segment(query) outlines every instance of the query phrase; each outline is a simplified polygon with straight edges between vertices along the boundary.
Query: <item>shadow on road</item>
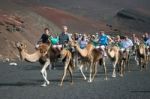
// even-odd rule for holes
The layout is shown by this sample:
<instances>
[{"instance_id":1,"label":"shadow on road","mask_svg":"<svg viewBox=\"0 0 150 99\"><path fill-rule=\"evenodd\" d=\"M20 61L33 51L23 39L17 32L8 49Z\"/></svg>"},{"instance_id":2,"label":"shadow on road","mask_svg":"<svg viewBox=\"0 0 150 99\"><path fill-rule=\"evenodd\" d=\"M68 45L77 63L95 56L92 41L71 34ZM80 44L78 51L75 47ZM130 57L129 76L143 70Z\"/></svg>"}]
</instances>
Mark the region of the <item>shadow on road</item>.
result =
<instances>
[{"instance_id":1,"label":"shadow on road","mask_svg":"<svg viewBox=\"0 0 150 99\"><path fill-rule=\"evenodd\" d=\"M34 86L38 85L38 83L28 82L18 82L14 83L0 83L0 87L5 87L9 86L7 87L12 86L19 86L17 87L21 86L19 87L26 86Z\"/></svg>"}]
</instances>

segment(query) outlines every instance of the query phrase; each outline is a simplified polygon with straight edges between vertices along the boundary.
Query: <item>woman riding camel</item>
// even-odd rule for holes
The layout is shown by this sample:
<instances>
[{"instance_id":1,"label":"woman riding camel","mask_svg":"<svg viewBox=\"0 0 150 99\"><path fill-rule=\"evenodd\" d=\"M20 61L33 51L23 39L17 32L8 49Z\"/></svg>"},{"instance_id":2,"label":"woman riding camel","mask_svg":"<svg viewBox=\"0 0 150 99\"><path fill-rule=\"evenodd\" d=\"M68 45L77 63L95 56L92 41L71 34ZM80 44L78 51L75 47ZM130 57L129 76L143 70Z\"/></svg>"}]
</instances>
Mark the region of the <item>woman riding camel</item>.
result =
<instances>
[{"instance_id":1,"label":"woman riding camel","mask_svg":"<svg viewBox=\"0 0 150 99\"><path fill-rule=\"evenodd\" d=\"M84 35L83 35L80 41L79 42L80 48L83 49L85 48L88 43Z\"/></svg>"},{"instance_id":2,"label":"woman riding camel","mask_svg":"<svg viewBox=\"0 0 150 99\"><path fill-rule=\"evenodd\" d=\"M39 41L37 42L36 47L37 48L38 48L40 43L44 43L49 44L49 39L48 39L50 35L50 31L49 28L45 28L44 31L44 32L41 36Z\"/></svg>"}]
</instances>

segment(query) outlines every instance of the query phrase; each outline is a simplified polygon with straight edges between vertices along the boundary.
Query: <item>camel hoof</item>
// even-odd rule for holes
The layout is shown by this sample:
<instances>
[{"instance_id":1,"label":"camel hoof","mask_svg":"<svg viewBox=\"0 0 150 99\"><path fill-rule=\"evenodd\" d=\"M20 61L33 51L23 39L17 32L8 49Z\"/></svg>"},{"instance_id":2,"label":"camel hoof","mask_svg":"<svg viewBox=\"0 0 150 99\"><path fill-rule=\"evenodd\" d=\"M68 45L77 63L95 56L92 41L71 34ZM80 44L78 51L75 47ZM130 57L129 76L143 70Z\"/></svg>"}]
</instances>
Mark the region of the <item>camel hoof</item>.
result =
<instances>
[{"instance_id":1,"label":"camel hoof","mask_svg":"<svg viewBox=\"0 0 150 99\"><path fill-rule=\"evenodd\" d=\"M103 79L106 80L108 80L108 78Z\"/></svg>"},{"instance_id":2,"label":"camel hoof","mask_svg":"<svg viewBox=\"0 0 150 99\"><path fill-rule=\"evenodd\" d=\"M88 83L92 83L92 80L88 80Z\"/></svg>"},{"instance_id":3,"label":"camel hoof","mask_svg":"<svg viewBox=\"0 0 150 99\"><path fill-rule=\"evenodd\" d=\"M59 84L60 87L62 87L62 84Z\"/></svg>"},{"instance_id":4,"label":"camel hoof","mask_svg":"<svg viewBox=\"0 0 150 99\"><path fill-rule=\"evenodd\" d=\"M75 82L71 82L71 85L75 84L73 83Z\"/></svg>"},{"instance_id":5,"label":"camel hoof","mask_svg":"<svg viewBox=\"0 0 150 99\"><path fill-rule=\"evenodd\" d=\"M135 63L138 65L136 66L139 66L139 62Z\"/></svg>"},{"instance_id":6,"label":"camel hoof","mask_svg":"<svg viewBox=\"0 0 150 99\"><path fill-rule=\"evenodd\" d=\"M45 83L40 86L42 87L46 87L47 86L46 81Z\"/></svg>"},{"instance_id":7,"label":"camel hoof","mask_svg":"<svg viewBox=\"0 0 150 99\"><path fill-rule=\"evenodd\" d=\"M86 76L84 79L85 80L87 80Z\"/></svg>"},{"instance_id":8,"label":"camel hoof","mask_svg":"<svg viewBox=\"0 0 150 99\"><path fill-rule=\"evenodd\" d=\"M46 84L49 85L50 84L49 80Z\"/></svg>"},{"instance_id":9,"label":"camel hoof","mask_svg":"<svg viewBox=\"0 0 150 99\"><path fill-rule=\"evenodd\" d=\"M121 77L123 77L123 74L120 74Z\"/></svg>"},{"instance_id":10,"label":"camel hoof","mask_svg":"<svg viewBox=\"0 0 150 99\"><path fill-rule=\"evenodd\" d=\"M115 78L116 76L116 74L113 74L112 77Z\"/></svg>"}]
</instances>

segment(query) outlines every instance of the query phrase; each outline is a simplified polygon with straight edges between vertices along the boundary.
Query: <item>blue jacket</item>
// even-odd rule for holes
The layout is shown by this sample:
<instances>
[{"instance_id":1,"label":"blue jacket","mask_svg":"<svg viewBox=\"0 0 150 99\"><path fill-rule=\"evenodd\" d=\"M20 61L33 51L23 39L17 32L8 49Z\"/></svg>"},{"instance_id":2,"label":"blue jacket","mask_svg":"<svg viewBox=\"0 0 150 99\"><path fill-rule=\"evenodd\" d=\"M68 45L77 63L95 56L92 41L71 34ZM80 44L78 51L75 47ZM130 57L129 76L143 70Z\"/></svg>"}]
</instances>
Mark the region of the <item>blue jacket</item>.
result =
<instances>
[{"instance_id":1,"label":"blue jacket","mask_svg":"<svg viewBox=\"0 0 150 99\"><path fill-rule=\"evenodd\" d=\"M108 45L108 39L107 35L102 35L101 37L100 35L99 42L100 45L104 45L104 46Z\"/></svg>"}]
</instances>

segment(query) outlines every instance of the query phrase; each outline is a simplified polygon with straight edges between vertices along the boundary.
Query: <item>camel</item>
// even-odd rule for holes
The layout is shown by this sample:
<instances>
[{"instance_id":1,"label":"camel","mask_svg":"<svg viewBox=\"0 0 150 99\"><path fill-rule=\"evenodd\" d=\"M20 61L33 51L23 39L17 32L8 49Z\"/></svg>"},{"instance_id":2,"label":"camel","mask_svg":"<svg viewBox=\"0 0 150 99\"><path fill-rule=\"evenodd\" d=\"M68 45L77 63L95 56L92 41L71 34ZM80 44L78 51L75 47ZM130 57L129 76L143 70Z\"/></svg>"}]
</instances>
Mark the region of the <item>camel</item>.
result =
<instances>
[{"instance_id":1,"label":"camel","mask_svg":"<svg viewBox=\"0 0 150 99\"><path fill-rule=\"evenodd\" d=\"M58 52L60 53L56 55L56 53L53 53L53 47L52 49L50 45L48 46L47 44L43 44L41 43L36 51L37 52L35 52L32 54L27 53L26 47L25 45L21 43L17 43L17 47L20 53L20 57L21 55L22 60L26 60L28 62L34 62L38 61L42 64L44 64L42 69L41 72L42 75L45 81L41 86L45 87L46 86L50 84L50 81L47 80L47 74L46 70L48 66L51 62L52 57L53 58L56 58L61 57L61 61L62 59L65 65L64 66L64 72L63 76L61 80L60 86L64 85L63 84L63 81L66 75L68 69L71 79L71 83L73 83L72 76L72 72L74 67L72 57L72 55L70 51L64 48L62 48L60 52Z\"/></svg>"},{"instance_id":2,"label":"camel","mask_svg":"<svg viewBox=\"0 0 150 99\"><path fill-rule=\"evenodd\" d=\"M60 86L64 85L63 84L64 78L66 77L67 71L69 72L71 80L71 84L73 84L73 78L72 73L73 75L73 70L75 67L76 65L80 70L80 71L84 78L85 81L86 79L86 77L84 73L83 72L83 67L86 67L83 65L87 64L86 65L88 64L87 59L84 58L84 61L79 61L80 66L76 64L74 64L74 61L72 52L68 49L62 48L62 50L60 52L61 61L62 59L64 63L65 60L64 67L64 71L63 76L61 80Z\"/></svg>"},{"instance_id":3,"label":"camel","mask_svg":"<svg viewBox=\"0 0 150 99\"><path fill-rule=\"evenodd\" d=\"M78 42L71 41L70 43L72 47L76 47L74 48L79 52L82 57L85 57L89 59L90 63L90 70L88 83L89 81L91 83L94 79L97 72L97 67L98 63L99 63L103 64L105 72L105 78L107 81L107 76L105 63L103 55L103 51L98 49L95 49L93 45L89 43L86 47L87 48L81 49L77 43ZM92 77L92 75L93 71L94 73ZM94 72L93 70L94 68Z\"/></svg>"},{"instance_id":4,"label":"camel","mask_svg":"<svg viewBox=\"0 0 150 99\"><path fill-rule=\"evenodd\" d=\"M139 64L141 72L143 67L144 68L147 69L147 61L146 48L144 44L139 44L141 45L137 46L137 51L136 52L138 53L136 53L138 60L139 60L137 64Z\"/></svg>"},{"instance_id":5,"label":"camel","mask_svg":"<svg viewBox=\"0 0 150 99\"><path fill-rule=\"evenodd\" d=\"M66 77L67 71L68 69L71 79L71 84L73 84L73 78L72 80L73 76L72 78L73 70L74 66L75 67L73 64L73 61L71 52L67 49L63 48L60 52L60 57L62 61L63 59L63 63L65 60L64 67L64 71L63 76L61 80L60 86L64 85L63 84L64 78Z\"/></svg>"},{"instance_id":6,"label":"camel","mask_svg":"<svg viewBox=\"0 0 150 99\"><path fill-rule=\"evenodd\" d=\"M122 78L125 73L125 68L127 65L128 71L130 71L129 66L129 51L125 50L126 51L121 52L123 51L120 51L120 61L119 59L120 71L119 69L120 73L120 75Z\"/></svg>"},{"instance_id":7,"label":"camel","mask_svg":"<svg viewBox=\"0 0 150 99\"><path fill-rule=\"evenodd\" d=\"M89 59L81 56L77 50L73 47L71 47L71 52L73 61L73 65L76 66L77 66L77 67L80 71L84 79L85 81L86 79L86 77L83 71L84 67L87 71L87 69L89 65Z\"/></svg>"},{"instance_id":8,"label":"camel","mask_svg":"<svg viewBox=\"0 0 150 99\"><path fill-rule=\"evenodd\" d=\"M26 60L28 62L35 62L39 61L42 65L43 63L43 57L44 59L44 64L41 70L41 73L45 81L44 82L41 86L46 86L50 84L50 83L47 79L47 74L46 69L50 63L50 59L47 57L48 49L49 51L49 46L46 44L40 44L40 45L35 52L31 54L27 52L26 47L27 46L22 43L17 42L19 43L16 44L20 54L22 60Z\"/></svg>"},{"instance_id":9,"label":"camel","mask_svg":"<svg viewBox=\"0 0 150 99\"><path fill-rule=\"evenodd\" d=\"M113 70L112 77L116 77L116 65L118 64L120 57L120 53L119 52L120 48L117 46L108 46L107 49L107 53L109 57L113 63Z\"/></svg>"}]
</instances>

